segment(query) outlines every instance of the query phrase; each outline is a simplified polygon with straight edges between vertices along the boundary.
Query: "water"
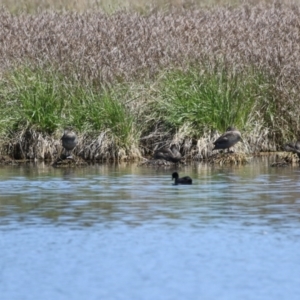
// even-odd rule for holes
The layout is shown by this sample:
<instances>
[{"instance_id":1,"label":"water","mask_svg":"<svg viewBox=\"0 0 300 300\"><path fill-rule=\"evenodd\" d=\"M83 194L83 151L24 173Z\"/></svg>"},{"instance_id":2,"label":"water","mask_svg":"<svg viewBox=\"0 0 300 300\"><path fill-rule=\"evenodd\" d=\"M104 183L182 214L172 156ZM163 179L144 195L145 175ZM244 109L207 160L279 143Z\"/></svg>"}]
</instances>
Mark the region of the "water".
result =
<instances>
[{"instance_id":1,"label":"water","mask_svg":"<svg viewBox=\"0 0 300 300\"><path fill-rule=\"evenodd\" d=\"M173 186L171 179L172 170L140 167L133 164L116 166L98 165L74 169L55 169L46 165L9 167L0 167L0 300L29 299L121 299L157 300L198 299L300 299L300 171L299 167L271 168L268 159L259 159L246 166L234 167L215 167L202 164L195 164L179 168L179 176L187 174L193 178L193 186Z\"/></svg>"}]
</instances>

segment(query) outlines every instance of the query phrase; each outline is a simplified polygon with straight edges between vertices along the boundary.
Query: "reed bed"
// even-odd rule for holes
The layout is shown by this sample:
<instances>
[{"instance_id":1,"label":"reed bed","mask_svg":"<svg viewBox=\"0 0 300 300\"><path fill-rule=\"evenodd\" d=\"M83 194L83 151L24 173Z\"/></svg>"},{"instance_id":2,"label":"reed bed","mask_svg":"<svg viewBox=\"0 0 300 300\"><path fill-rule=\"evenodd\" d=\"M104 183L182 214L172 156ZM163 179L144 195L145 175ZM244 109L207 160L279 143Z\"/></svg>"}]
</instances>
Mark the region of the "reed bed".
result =
<instances>
[{"instance_id":1,"label":"reed bed","mask_svg":"<svg viewBox=\"0 0 300 300\"><path fill-rule=\"evenodd\" d=\"M199 7L210 7L216 5L238 5L244 2L243 0L58 0L48 0L44 1L36 0L0 0L0 4L13 13L17 14L26 12L32 14L41 13L39 12L48 10L61 11L67 11L82 12L100 10L107 13L115 13L116 11L125 10L134 12L147 13L152 9L160 9L158 10L166 9L171 6L188 8L196 4ZM259 3L263 2L265 3L272 2L272 0L252 0L247 3ZM280 2L292 2L289 0L284 0Z\"/></svg>"},{"instance_id":2,"label":"reed bed","mask_svg":"<svg viewBox=\"0 0 300 300\"><path fill-rule=\"evenodd\" d=\"M76 154L90 160L128 160L150 155L159 146L177 144L185 158L202 159L212 154L212 141L230 125L235 125L241 130L244 141L235 148L244 153L280 150L283 143L290 139L296 139L300 132L300 87L299 83L300 67L300 9L298 5L260 3L248 5L202 7L196 4L171 6L166 9L149 9L147 13L124 9L111 14L99 11L93 12L42 10L34 14L13 14L4 8L0 9L0 74L1 78L0 105L0 137L1 153L22 158L55 158L57 143L64 127L72 124L78 134L80 143L75 150ZM37 137L44 140L47 147L38 146Z\"/></svg>"}]
</instances>

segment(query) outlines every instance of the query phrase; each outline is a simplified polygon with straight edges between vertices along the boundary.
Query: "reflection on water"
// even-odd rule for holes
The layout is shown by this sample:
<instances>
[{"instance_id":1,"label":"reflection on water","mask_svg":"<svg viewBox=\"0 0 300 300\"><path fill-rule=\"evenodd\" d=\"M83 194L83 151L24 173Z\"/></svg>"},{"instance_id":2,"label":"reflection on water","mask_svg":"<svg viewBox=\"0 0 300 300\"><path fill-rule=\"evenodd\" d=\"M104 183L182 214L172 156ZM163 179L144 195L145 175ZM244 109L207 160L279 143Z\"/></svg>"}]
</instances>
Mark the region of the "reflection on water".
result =
<instances>
[{"instance_id":1,"label":"reflection on water","mask_svg":"<svg viewBox=\"0 0 300 300\"><path fill-rule=\"evenodd\" d=\"M0 225L39 224L50 224L76 226L83 226L102 225L113 226L114 222L136 225L143 225L149 222L157 222L169 224L189 223L194 226L223 221L236 221L242 224L270 225L275 226L299 225L300 217L300 170L296 168L270 168L267 161L260 160L259 163L253 163L246 166L224 167L215 167L199 164L180 168L180 175L188 174L192 176L195 183L191 186L173 186L171 179L172 169L158 169L133 165L96 165L85 168L75 169L55 169L48 166L29 166L1 169L0 178L0 202L1 208Z\"/></svg>"},{"instance_id":2,"label":"reflection on water","mask_svg":"<svg viewBox=\"0 0 300 300\"><path fill-rule=\"evenodd\" d=\"M0 290L1 300L28 299L154 299L158 300L201 299L300 299L299 275L300 271L300 167L271 168L269 158L253 160L248 166L219 167L197 163L179 168L179 176L190 175L193 179L193 186L174 186L171 179L172 169L159 169L148 167L139 167L133 164L109 165L97 165L73 169L58 169L42 164L36 165L0 168Z\"/></svg>"}]
</instances>

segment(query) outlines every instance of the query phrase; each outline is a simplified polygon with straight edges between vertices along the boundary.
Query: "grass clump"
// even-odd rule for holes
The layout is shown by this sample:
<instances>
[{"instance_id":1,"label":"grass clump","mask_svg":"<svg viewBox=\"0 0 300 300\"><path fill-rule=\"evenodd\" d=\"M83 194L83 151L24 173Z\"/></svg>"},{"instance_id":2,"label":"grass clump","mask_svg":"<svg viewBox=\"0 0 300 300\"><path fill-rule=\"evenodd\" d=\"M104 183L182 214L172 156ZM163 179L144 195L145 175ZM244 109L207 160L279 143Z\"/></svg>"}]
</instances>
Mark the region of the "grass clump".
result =
<instances>
[{"instance_id":1,"label":"grass clump","mask_svg":"<svg viewBox=\"0 0 300 300\"><path fill-rule=\"evenodd\" d=\"M32 69L28 67L24 67L12 72L7 72L1 86L1 121L2 132L21 132L25 135L33 130L39 132L50 135L54 135L59 129L61 132L64 127L71 126L81 135L94 137L104 132L106 137L106 144L110 144L110 148L119 149L113 153L123 151L127 157L134 148L135 156L140 134L138 128L135 124L135 119L128 108L125 103L126 88L120 86L114 87L101 85L97 87L79 82L63 76L54 70ZM8 110L11 112L7 115Z\"/></svg>"},{"instance_id":2,"label":"grass clump","mask_svg":"<svg viewBox=\"0 0 300 300\"><path fill-rule=\"evenodd\" d=\"M13 128L17 129L18 127L23 126L30 128L33 127L40 131L43 131L50 134L60 127L61 123L62 115L66 101L67 92L61 82L61 76L53 73L49 74L40 70L34 72L28 68L23 68L25 69L13 71L4 85L9 85L9 91L6 96L7 96L6 103L10 103L14 108L12 117L14 122Z\"/></svg>"},{"instance_id":3,"label":"grass clump","mask_svg":"<svg viewBox=\"0 0 300 300\"><path fill-rule=\"evenodd\" d=\"M92 133L103 131L108 132L110 136L119 147L130 148L134 143L135 147L139 139L140 135L139 131L137 130L135 118L125 103L127 90L125 86L101 86L100 88L84 87L76 87L71 97L72 107L69 112L69 119L74 126L83 132Z\"/></svg>"},{"instance_id":4,"label":"grass clump","mask_svg":"<svg viewBox=\"0 0 300 300\"><path fill-rule=\"evenodd\" d=\"M261 109L261 104L267 101L272 96L272 85L267 81L267 77L263 76L261 72L252 70L241 72L227 69L224 67L203 70L189 69L185 71L180 70L168 72L164 75L161 81L159 90L158 115L161 120L166 123L168 127L178 129L188 123L192 130L192 134L196 136L203 132L207 128L216 129L223 132L231 123L239 128L245 128L245 126L249 126L253 118L253 114Z\"/></svg>"}]
</instances>

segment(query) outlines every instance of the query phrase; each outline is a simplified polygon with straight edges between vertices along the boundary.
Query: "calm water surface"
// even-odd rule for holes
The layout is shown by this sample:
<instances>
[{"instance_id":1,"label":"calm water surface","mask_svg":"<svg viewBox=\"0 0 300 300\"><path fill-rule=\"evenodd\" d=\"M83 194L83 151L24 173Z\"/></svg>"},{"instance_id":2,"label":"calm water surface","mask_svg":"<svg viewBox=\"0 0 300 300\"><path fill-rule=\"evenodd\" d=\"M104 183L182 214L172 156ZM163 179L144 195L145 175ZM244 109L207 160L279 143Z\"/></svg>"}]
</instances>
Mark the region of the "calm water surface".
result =
<instances>
[{"instance_id":1,"label":"calm water surface","mask_svg":"<svg viewBox=\"0 0 300 300\"><path fill-rule=\"evenodd\" d=\"M223 299L279 299L300 300L300 167L271 168L269 159L259 159L246 166L234 167L214 167L199 163L179 168L179 175L190 175L195 183L191 186L173 186L171 179L172 169L158 169L127 164L114 166L98 165L74 169L57 169L44 165L0 167L0 300L63 299L136 299L140 300Z\"/></svg>"}]
</instances>

